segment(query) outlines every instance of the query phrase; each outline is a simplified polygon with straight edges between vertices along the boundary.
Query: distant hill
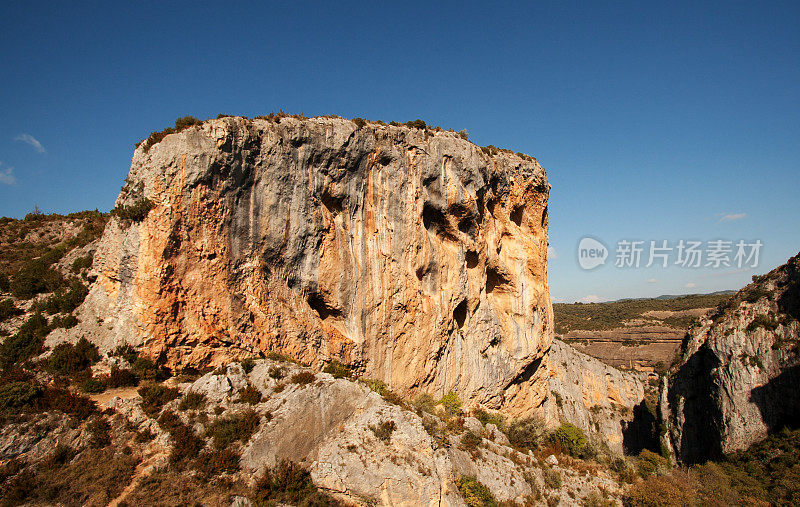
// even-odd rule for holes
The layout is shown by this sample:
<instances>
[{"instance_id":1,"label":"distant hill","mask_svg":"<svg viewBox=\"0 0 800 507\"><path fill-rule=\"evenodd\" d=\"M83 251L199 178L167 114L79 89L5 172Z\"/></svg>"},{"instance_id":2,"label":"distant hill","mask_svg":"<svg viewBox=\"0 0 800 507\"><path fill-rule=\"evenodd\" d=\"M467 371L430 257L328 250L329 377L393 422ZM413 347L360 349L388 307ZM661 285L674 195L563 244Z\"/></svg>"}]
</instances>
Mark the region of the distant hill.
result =
<instances>
[{"instance_id":1,"label":"distant hill","mask_svg":"<svg viewBox=\"0 0 800 507\"><path fill-rule=\"evenodd\" d=\"M671 363L688 327L701 316L729 299L734 291L720 291L709 294L663 295L655 298L623 299L614 302L592 303L553 304L555 334L581 351L618 368L646 371L662 371Z\"/></svg>"},{"instance_id":2,"label":"distant hill","mask_svg":"<svg viewBox=\"0 0 800 507\"><path fill-rule=\"evenodd\" d=\"M632 320L642 320L638 325L662 325L674 328L687 328L692 319L685 311L715 307L729 298L733 291L720 291L708 294L676 295L663 295L656 298L626 299L611 302L595 303L559 303L553 304L556 334L561 334L577 330L609 330L620 327L629 327ZM643 315L648 312L670 312L674 315L659 316Z\"/></svg>"},{"instance_id":3,"label":"distant hill","mask_svg":"<svg viewBox=\"0 0 800 507\"><path fill-rule=\"evenodd\" d=\"M737 292L734 290L723 290L709 293L701 294L693 294L671 295L662 295L652 298L622 298L611 302L632 301L636 301L652 299L661 300L675 299L690 296L706 296L727 295L727 296L735 294Z\"/></svg>"}]
</instances>

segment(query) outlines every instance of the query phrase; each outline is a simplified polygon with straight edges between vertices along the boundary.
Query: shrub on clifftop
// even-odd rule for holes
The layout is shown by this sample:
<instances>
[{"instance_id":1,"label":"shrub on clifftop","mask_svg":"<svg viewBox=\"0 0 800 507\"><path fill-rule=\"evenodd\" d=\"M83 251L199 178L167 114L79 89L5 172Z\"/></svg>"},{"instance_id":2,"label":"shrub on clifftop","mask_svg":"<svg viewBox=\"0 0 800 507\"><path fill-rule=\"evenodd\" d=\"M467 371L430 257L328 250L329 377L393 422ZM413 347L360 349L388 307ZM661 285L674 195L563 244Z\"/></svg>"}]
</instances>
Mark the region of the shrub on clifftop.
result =
<instances>
[{"instance_id":1,"label":"shrub on clifftop","mask_svg":"<svg viewBox=\"0 0 800 507\"><path fill-rule=\"evenodd\" d=\"M143 144L145 153L149 151L151 147L163 140L167 135L180 132L192 126L201 124L203 122L192 116L185 116L175 120L175 128L169 127L159 132L152 132L148 138L136 144L137 147Z\"/></svg>"},{"instance_id":2,"label":"shrub on clifftop","mask_svg":"<svg viewBox=\"0 0 800 507\"><path fill-rule=\"evenodd\" d=\"M148 198L140 198L132 204L128 206L123 205L115 207L111 212L112 215L117 217L122 220L127 220L138 223L144 220L154 205Z\"/></svg>"}]
</instances>

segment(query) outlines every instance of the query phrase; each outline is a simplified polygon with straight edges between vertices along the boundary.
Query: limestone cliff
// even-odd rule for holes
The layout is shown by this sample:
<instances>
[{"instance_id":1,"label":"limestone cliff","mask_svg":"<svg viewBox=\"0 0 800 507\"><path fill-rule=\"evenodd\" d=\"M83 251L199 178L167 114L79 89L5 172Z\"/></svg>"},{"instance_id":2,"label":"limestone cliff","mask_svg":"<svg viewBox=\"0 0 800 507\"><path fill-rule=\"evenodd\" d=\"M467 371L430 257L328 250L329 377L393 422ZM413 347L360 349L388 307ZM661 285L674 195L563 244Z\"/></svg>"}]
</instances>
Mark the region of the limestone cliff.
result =
<instances>
[{"instance_id":1,"label":"limestone cliff","mask_svg":"<svg viewBox=\"0 0 800 507\"><path fill-rule=\"evenodd\" d=\"M124 343L140 346L152 356L161 356L169 367L213 365L265 351L288 354L309 365L338 358L366 376L382 379L404 396L426 391L440 395L452 390L471 402L520 414L541 403L546 394L539 364L552 338L552 313L546 276L548 182L543 168L533 158L495 150L484 150L451 132L324 118L301 119L289 117L251 120L231 117L208 121L135 150L128 180L116 203L127 206L145 197L155 205L140 224L113 218L98 247L93 270L97 279L78 315L81 323L70 335L85 335L107 350Z\"/></svg>"},{"instance_id":2,"label":"limestone cliff","mask_svg":"<svg viewBox=\"0 0 800 507\"><path fill-rule=\"evenodd\" d=\"M682 360L671 371L668 382L662 390L660 410L669 430L663 443L672 447L678 458L685 462L702 462L732 451L744 449L766 437L770 431L800 424L800 398L796 395L800 384L800 344L800 322L800 254L782 266L761 277L740 291L729 301L689 330L682 346Z\"/></svg>"},{"instance_id":3,"label":"limestone cliff","mask_svg":"<svg viewBox=\"0 0 800 507\"><path fill-rule=\"evenodd\" d=\"M648 410L645 403L646 375L621 371L578 351L560 340L554 340L546 359L546 365L549 376L548 384L550 395L542 408L544 420L552 426L563 419L577 426L600 442L606 443L611 450L620 454L624 452L636 454L643 448L655 446L653 441L655 418Z\"/></svg>"}]
</instances>

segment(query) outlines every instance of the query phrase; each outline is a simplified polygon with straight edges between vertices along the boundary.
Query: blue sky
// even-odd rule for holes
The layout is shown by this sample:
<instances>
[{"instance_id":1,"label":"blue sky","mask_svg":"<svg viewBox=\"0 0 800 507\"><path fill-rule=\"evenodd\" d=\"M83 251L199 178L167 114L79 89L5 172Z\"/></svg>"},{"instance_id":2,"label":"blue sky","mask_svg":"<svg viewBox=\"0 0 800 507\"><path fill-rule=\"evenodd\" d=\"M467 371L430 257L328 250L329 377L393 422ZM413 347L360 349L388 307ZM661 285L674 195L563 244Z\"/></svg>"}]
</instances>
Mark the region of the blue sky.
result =
<instances>
[{"instance_id":1,"label":"blue sky","mask_svg":"<svg viewBox=\"0 0 800 507\"><path fill-rule=\"evenodd\" d=\"M550 215L552 256L548 267L552 294L556 301L610 299L737 288L798 252L800 207L800 2L585 2L472 3L468 2L284 2L278 3L124 2L9 2L0 21L0 113L0 215L21 217L38 205L45 213L111 208L128 169L134 143L188 113L203 119L221 113L253 116L279 110L403 121L418 118L448 128L469 130L471 140L533 154L546 167L552 185ZM760 265L756 269L614 268L614 246L622 239L655 240L761 240ZM607 264L588 272L577 267L577 243L586 234L602 240L612 252Z\"/></svg>"}]
</instances>

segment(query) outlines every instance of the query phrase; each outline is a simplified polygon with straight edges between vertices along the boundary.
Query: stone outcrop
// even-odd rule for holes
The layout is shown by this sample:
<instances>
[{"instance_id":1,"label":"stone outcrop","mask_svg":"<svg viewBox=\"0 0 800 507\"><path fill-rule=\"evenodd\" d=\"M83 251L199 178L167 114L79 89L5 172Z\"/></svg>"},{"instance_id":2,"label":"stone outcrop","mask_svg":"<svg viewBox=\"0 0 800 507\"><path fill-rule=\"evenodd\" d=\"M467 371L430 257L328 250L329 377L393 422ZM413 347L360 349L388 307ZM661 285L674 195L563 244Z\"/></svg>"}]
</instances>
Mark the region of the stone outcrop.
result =
<instances>
[{"instance_id":1,"label":"stone outcrop","mask_svg":"<svg viewBox=\"0 0 800 507\"><path fill-rule=\"evenodd\" d=\"M612 476L603 472L590 475L562 466L547 467L536 457L508 446L501 437L493 441L490 426L474 429L481 438L475 450L463 445L465 430L447 432L443 421L428 413L419 414L389 402L360 382L320 373L308 384L291 383L293 374L309 370L290 363L259 360L248 374L237 362L179 387L183 393L191 392L205 394L207 401L206 413L210 418L216 409L223 418L251 408L262 416L258 431L241 447L241 470L234 477L252 478L283 460L290 460L308 468L316 485L339 498L357 505L465 505L455 482L461 476L473 476L490 489L497 500L522 504L539 496L539 504L549 497L562 499L559 505L581 505L590 494L603 490L615 497L621 496L622 490ZM148 428L159 436L155 442L168 450L169 442L165 431L141 410L139 398L124 400L115 398L108 403L135 427ZM253 406L239 401L238 391L249 384L263 394L263 400ZM558 474L563 482L558 486L547 485L544 479L545 468ZM381 437L376 429L388 421L394 429ZM164 406L179 413L179 399ZM195 424L196 434L203 434L201 425ZM281 378L276 378L275 369L281 370Z\"/></svg>"},{"instance_id":2,"label":"stone outcrop","mask_svg":"<svg viewBox=\"0 0 800 507\"><path fill-rule=\"evenodd\" d=\"M278 352L315 366L336 357L363 375L383 380L404 397L427 391L439 396L453 390L468 402L521 414L540 404L546 395L540 363L552 338L552 313L546 276L548 182L544 170L533 158L502 151L482 149L451 132L369 123L362 125L338 118L245 119L229 117L205 122L135 151L127 182L116 204L130 205L145 197L153 203L152 211L139 223L112 218L97 248L93 270L97 279L79 313L80 324L66 338L87 336L106 351L125 343L135 345L174 368L214 365L259 353ZM65 338L61 331L51 337L51 343Z\"/></svg>"},{"instance_id":3,"label":"stone outcrop","mask_svg":"<svg viewBox=\"0 0 800 507\"><path fill-rule=\"evenodd\" d=\"M672 448L679 459L688 463L705 461L733 451L745 449L786 425L796 427L800 422L800 398L796 395L800 384L800 322L800 254L782 266L761 277L755 277L754 282L741 290L728 302L690 328L682 346L682 359L671 369L668 381L662 388L660 410L668 431L662 442Z\"/></svg>"},{"instance_id":4,"label":"stone outcrop","mask_svg":"<svg viewBox=\"0 0 800 507\"><path fill-rule=\"evenodd\" d=\"M578 427L598 441L605 442L612 451L620 454L624 452L636 454L643 448L653 446L655 418L648 409L645 402L645 394L648 387L645 374L621 371L578 351L560 340L554 340L546 359L546 366L549 373L548 384L550 395L542 407L543 418L551 427L561 421L567 421Z\"/></svg>"}]
</instances>

